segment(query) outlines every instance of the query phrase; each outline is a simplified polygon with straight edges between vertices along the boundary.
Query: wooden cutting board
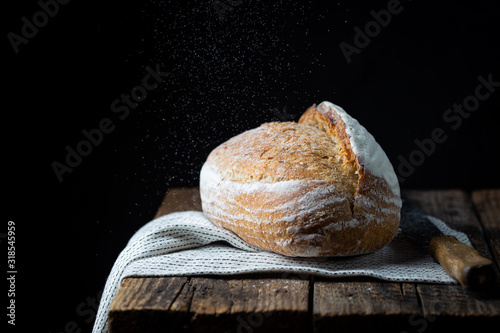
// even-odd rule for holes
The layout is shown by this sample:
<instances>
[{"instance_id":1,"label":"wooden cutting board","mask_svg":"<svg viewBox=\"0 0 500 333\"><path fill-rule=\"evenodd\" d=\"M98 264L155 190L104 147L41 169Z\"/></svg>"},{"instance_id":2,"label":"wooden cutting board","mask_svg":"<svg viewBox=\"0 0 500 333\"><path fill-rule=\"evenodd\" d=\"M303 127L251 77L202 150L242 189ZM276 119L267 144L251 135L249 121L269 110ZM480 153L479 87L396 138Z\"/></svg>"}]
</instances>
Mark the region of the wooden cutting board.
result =
<instances>
[{"instance_id":1,"label":"wooden cutting board","mask_svg":"<svg viewBox=\"0 0 500 333\"><path fill-rule=\"evenodd\" d=\"M137 332L270 332L284 331L289 332L417 332L477 330L488 327L500 327L500 280L498 272L500 261L500 189L473 191L454 190L421 190L405 191L405 195L419 204L426 213L441 219L453 228L466 233L474 246L481 254L495 262L497 271L497 282L494 288L479 292L466 291L459 285L388 282L366 277L336 278L321 278L293 273L266 275L258 274L234 276L148 277L124 279L109 310L109 327L111 333ZM198 188L175 188L167 193L155 217L177 211L201 210Z\"/></svg>"}]
</instances>

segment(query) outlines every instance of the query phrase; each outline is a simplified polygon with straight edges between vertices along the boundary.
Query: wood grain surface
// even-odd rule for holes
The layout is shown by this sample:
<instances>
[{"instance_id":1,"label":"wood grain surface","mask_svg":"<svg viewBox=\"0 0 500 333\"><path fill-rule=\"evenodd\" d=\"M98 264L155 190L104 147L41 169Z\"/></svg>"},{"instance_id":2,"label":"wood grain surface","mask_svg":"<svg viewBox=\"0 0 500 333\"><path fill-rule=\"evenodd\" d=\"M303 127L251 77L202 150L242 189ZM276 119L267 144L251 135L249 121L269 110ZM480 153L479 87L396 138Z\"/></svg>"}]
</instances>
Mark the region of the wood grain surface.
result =
<instances>
[{"instance_id":1,"label":"wood grain surface","mask_svg":"<svg viewBox=\"0 0 500 333\"><path fill-rule=\"evenodd\" d=\"M109 310L109 327L111 333L132 332L239 332L362 332L373 331L396 332L429 332L454 329L458 332L493 325L500 326L500 281L498 274L500 251L500 190L483 190L470 193L457 189L445 190L424 190L405 191L406 196L417 203L424 212L442 219L451 227L466 233L475 249L482 255L494 261L497 281L493 288L480 292L467 291L458 284L454 285L388 282L365 277L339 278L320 278L291 273L277 274L259 274L232 276L158 277L125 278ZM161 216L175 211L201 210L198 188L184 189L171 189L167 194L155 217Z\"/></svg>"}]
</instances>

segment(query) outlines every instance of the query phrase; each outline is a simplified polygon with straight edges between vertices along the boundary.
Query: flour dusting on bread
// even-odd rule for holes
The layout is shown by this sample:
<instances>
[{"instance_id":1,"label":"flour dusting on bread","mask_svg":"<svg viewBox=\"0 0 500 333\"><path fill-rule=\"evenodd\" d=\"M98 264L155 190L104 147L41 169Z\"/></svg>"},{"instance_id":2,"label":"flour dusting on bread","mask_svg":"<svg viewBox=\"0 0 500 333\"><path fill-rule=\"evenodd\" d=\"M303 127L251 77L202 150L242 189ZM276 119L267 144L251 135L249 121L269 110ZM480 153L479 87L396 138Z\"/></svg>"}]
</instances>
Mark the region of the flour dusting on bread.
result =
<instances>
[{"instance_id":1,"label":"flour dusting on bread","mask_svg":"<svg viewBox=\"0 0 500 333\"><path fill-rule=\"evenodd\" d=\"M384 151L369 132L355 119L345 112L345 110L339 106L327 101L322 101L317 108L320 112L326 108L331 108L341 117L345 124L346 131L349 136L352 149L356 155L367 168L369 168L373 175L385 179L395 194L400 195L399 184L395 173L393 167Z\"/></svg>"}]
</instances>

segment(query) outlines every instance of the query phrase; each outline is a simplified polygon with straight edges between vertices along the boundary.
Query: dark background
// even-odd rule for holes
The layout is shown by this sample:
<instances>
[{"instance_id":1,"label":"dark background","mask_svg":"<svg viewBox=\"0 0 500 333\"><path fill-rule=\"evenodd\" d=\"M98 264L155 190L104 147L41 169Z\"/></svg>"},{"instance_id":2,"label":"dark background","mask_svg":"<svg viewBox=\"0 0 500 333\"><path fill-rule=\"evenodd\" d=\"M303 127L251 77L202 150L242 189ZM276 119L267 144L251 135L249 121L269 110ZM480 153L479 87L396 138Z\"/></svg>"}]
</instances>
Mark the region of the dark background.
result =
<instances>
[{"instance_id":1,"label":"dark background","mask_svg":"<svg viewBox=\"0 0 500 333\"><path fill-rule=\"evenodd\" d=\"M228 138L269 120L297 120L307 107L327 99L343 107L372 133L396 167L416 149L415 140L429 139L434 128L442 128L447 137L401 185L405 188L463 188L468 190L500 186L496 163L498 159L500 91L494 93L454 131L442 118L445 111L474 93L480 75L500 82L500 7L497 1L401 1L402 9L348 64L339 46L342 41L354 45L355 27L362 29L373 19L369 11L386 9L388 1L234 1L219 1L234 4L218 13L213 0L195 1L72 1L59 7L58 11L16 55L7 36L10 31L20 35L24 16L31 20L41 6L33 0L15 4L4 10L4 88L2 113L4 117L4 198L5 219L16 221L16 292L17 328L35 324L38 332L62 332L71 321L83 332L90 331L93 323L92 299L98 295L115 259L135 230L151 220L166 191L172 187L197 186L199 169L210 151ZM71 173L65 173L60 183L50 165L55 161L64 163L67 145L73 148L85 138L81 131L96 129L103 118L110 118L115 127ZM171 74L121 121L111 109L111 102L140 84L148 66L156 68Z\"/></svg>"}]
</instances>

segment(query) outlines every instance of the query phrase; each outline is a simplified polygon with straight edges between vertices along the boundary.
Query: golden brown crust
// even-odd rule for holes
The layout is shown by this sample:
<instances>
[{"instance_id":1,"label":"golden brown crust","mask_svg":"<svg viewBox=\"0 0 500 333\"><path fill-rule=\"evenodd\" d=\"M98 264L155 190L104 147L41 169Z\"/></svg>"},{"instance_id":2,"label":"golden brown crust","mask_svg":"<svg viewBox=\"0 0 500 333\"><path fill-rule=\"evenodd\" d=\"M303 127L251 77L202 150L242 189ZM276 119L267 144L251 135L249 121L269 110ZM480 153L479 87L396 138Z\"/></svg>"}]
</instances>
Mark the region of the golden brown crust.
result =
<instances>
[{"instance_id":1,"label":"golden brown crust","mask_svg":"<svg viewBox=\"0 0 500 333\"><path fill-rule=\"evenodd\" d=\"M271 123L241 134L216 148L209 156L201 172L200 187L203 211L214 224L232 231L247 242L260 248L290 256L326 256L351 255L372 252L386 245L395 235L398 229L400 202L399 193L395 193L385 179L374 176L352 149L350 138L342 118L332 110L324 109L320 110L314 105L303 114L298 123Z\"/></svg>"},{"instance_id":2,"label":"golden brown crust","mask_svg":"<svg viewBox=\"0 0 500 333\"><path fill-rule=\"evenodd\" d=\"M223 174L223 178L247 183L258 181L272 183L280 181L299 180L323 180L332 182L339 189L352 201L358 184L358 177L355 163L343 163L344 148L337 144L336 138L317 127L293 122L273 122L264 124L257 128L246 132L234 137L222 144L209 155L207 162L216 165Z\"/></svg>"}]
</instances>

